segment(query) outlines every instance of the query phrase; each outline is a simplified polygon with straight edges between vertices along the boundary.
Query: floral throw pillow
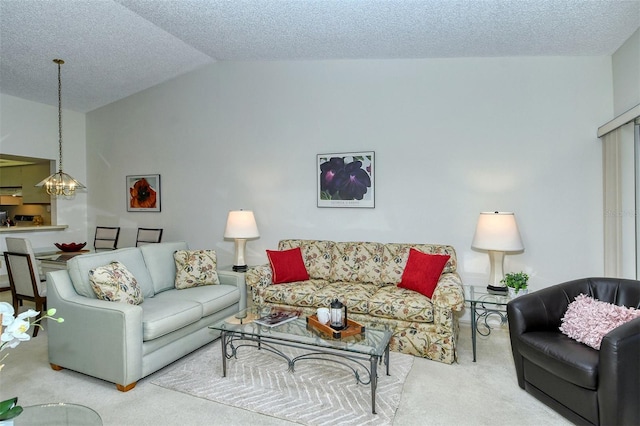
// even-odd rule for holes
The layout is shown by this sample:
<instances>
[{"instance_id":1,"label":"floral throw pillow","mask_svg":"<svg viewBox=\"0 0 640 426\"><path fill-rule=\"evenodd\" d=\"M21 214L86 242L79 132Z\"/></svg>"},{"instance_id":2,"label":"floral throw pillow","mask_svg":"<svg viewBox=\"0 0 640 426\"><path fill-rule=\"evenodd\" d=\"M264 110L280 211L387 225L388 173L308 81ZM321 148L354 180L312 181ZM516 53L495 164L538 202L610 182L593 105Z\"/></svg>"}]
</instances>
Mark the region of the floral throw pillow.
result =
<instances>
[{"instance_id":1,"label":"floral throw pillow","mask_svg":"<svg viewBox=\"0 0 640 426\"><path fill-rule=\"evenodd\" d=\"M592 298L584 294L580 294L569 305L561 321L560 332L577 341L585 344L595 349L599 350L603 337L612 330L623 324L636 318L640 317L640 310L623 306L618 306Z\"/></svg>"},{"instance_id":2,"label":"floral throw pillow","mask_svg":"<svg viewBox=\"0 0 640 426\"><path fill-rule=\"evenodd\" d=\"M216 268L217 262L216 254L214 250L179 250L174 253L174 257L176 269L175 286L176 289L185 289L200 286L220 284Z\"/></svg>"},{"instance_id":3,"label":"floral throw pillow","mask_svg":"<svg viewBox=\"0 0 640 426\"><path fill-rule=\"evenodd\" d=\"M102 300L132 304L137 306L143 302L143 296L137 281L131 272L121 263L117 261L113 261L107 265L96 268L89 271L89 279L92 287L97 297Z\"/></svg>"}]
</instances>

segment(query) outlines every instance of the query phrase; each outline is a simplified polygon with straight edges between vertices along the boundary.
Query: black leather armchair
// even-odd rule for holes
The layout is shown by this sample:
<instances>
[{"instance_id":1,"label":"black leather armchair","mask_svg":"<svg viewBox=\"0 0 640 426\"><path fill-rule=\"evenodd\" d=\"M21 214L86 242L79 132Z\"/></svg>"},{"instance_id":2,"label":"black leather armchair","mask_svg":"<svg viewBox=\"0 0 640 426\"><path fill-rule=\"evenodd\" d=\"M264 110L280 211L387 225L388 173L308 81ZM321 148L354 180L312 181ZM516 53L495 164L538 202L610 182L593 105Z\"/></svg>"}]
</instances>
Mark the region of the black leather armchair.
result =
<instances>
[{"instance_id":1,"label":"black leather armchair","mask_svg":"<svg viewBox=\"0 0 640 426\"><path fill-rule=\"evenodd\" d=\"M507 307L512 351L519 386L576 424L611 425L640 425L640 317L611 331L604 337L599 351L571 339L559 331L561 320L568 306L579 294L583 293L602 301L621 306L640 308L640 281L608 278L584 278L560 284L521 296L509 302Z\"/></svg>"}]
</instances>

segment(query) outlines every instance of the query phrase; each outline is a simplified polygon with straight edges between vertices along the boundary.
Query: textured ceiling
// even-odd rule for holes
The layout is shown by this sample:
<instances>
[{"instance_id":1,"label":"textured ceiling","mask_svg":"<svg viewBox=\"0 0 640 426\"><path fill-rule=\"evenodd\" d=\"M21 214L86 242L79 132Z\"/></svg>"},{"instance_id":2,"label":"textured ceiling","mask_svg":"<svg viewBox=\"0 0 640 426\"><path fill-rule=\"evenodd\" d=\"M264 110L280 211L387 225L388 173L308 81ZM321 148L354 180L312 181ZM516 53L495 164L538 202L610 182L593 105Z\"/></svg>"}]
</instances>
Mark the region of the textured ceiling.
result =
<instances>
[{"instance_id":1,"label":"textured ceiling","mask_svg":"<svg viewBox=\"0 0 640 426\"><path fill-rule=\"evenodd\" d=\"M448 57L547 56L591 56L612 55L640 25L640 0L294 0L0 0L0 92L57 106L57 68L51 59L60 57L67 62L62 68L63 88L63 107L81 112L87 112L215 61L416 58Z\"/></svg>"}]
</instances>

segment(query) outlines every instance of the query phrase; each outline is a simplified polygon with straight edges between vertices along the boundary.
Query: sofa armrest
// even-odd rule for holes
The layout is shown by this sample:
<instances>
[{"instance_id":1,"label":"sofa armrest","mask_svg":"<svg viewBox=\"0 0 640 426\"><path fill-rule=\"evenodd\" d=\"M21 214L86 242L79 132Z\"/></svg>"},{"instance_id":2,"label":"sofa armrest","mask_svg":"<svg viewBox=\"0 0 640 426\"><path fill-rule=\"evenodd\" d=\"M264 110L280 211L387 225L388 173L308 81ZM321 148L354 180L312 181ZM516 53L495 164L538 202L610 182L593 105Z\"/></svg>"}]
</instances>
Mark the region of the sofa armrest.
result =
<instances>
[{"instance_id":1,"label":"sofa armrest","mask_svg":"<svg viewBox=\"0 0 640 426\"><path fill-rule=\"evenodd\" d=\"M261 265L250 267L247 271L245 276L247 285L253 288L263 287L267 287L273 283L272 278L272 271L269 263Z\"/></svg>"},{"instance_id":2,"label":"sofa armrest","mask_svg":"<svg viewBox=\"0 0 640 426\"><path fill-rule=\"evenodd\" d=\"M65 319L63 323L47 321L49 363L53 364L125 386L135 382L142 377L143 339L142 308L138 306L89 298L77 294L66 269L47 273L47 306L57 309L57 315Z\"/></svg>"},{"instance_id":3,"label":"sofa armrest","mask_svg":"<svg viewBox=\"0 0 640 426\"><path fill-rule=\"evenodd\" d=\"M461 279L457 273L446 273L442 274L431 298L434 305L441 308L446 308L455 311L459 311L463 309L464 305L464 293Z\"/></svg>"},{"instance_id":4,"label":"sofa armrest","mask_svg":"<svg viewBox=\"0 0 640 426\"><path fill-rule=\"evenodd\" d=\"M246 309L247 305L247 291L246 287L245 274L237 272L229 271L218 271L218 275L220 283L226 285L237 286L240 292L240 296L239 309L241 310Z\"/></svg>"},{"instance_id":5,"label":"sofa armrest","mask_svg":"<svg viewBox=\"0 0 640 426\"><path fill-rule=\"evenodd\" d=\"M614 329L605 336L602 341L599 354L599 378L600 382L598 392L599 406L601 410L600 424L637 424L640 419L640 404L637 404L638 392L638 385L640 381L640 366L639 362L640 346L640 318L637 318Z\"/></svg>"}]
</instances>

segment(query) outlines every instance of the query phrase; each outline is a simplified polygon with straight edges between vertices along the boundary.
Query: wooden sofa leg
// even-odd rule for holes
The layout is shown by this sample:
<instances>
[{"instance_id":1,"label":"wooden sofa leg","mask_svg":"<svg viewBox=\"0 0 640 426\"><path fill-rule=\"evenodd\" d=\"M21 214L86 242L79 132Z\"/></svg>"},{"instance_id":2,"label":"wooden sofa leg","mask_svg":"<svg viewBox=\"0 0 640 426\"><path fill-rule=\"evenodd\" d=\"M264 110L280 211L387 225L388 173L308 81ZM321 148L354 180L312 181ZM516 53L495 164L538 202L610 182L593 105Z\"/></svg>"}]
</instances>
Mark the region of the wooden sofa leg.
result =
<instances>
[{"instance_id":1,"label":"wooden sofa leg","mask_svg":"<svg viewBox=\"0 0 640 426\"><path fill-rule=\"evenodd\" d=\"M50 363L51 368L56 371L59 371L63 369L64 368L60 366L55 364Z\"/></svg>"},{"instance_id":2,"label":"wooden sofa leg","mask_svg":"<svg viewBox=\"0 0 640 426\"><path fill-rule=\"evenodd\" d=\"M116 384L117 389L122 392L126 392L132 389L136 386L137 382L134 382L130 384L125 386L125 385Z\"/></svg>"}]
</instances>

